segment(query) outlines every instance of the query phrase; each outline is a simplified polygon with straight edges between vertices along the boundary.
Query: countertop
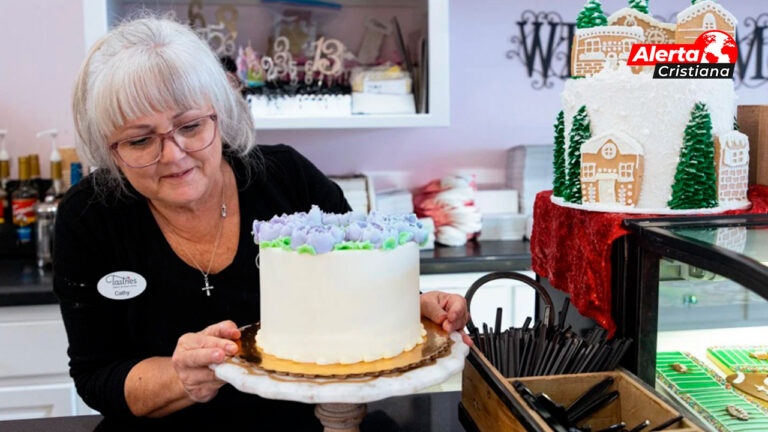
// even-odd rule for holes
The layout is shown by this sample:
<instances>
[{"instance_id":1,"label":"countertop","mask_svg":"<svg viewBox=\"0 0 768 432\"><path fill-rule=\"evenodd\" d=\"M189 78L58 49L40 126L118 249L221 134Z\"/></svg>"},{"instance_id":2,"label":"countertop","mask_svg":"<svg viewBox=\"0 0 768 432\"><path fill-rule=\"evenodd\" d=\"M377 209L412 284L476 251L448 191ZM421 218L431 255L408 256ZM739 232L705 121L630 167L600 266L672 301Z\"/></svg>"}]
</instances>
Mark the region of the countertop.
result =
<instances>
[{"instance_id":1,"label":"countertop","mask_svg":"<svg viewBox=\"0 0 768 432\"><path fill-rule=\"evenodd\" d=\"M526 270L532 265L528 241L472 241L463 246L455 247L439 246L432 250L424 250L420 252L420 264L421 274L459 273ZM20 259L0 258L0 306L16 306L50 304L56 304L57 300L52 289L52 275L50 268L40 271L32 259Z\"/></svg>"},{"instance_id":2,"label":"countertop","mask_svg":"<svg viewBox=\"0 0 768 432\"><path fill-rule=\"evenodd\" d=\"M384 432L407 431L432 432L461 432L466 431L459 419L459 404L461 397L461 392L443 392L441 393L427 393L391 398L368 404L368 412L361 425L361 432L370 431ZM39 431L62 432L88 432L93 431L104 432L129 430L125 425L103 420L102 416L76 416L41 419L21 420L0 422L0 430L7 432L35 432ZM212 419L212 425L176 425L171 429L184 430L221 430L220 419ZM242 430L252 430L258 423L257 419L248 418L244 414ZM168 430L168 425L164 425L163 430ZM142 427L143 431L147 432L146 428Z\"/></svg>"}]
</instances>

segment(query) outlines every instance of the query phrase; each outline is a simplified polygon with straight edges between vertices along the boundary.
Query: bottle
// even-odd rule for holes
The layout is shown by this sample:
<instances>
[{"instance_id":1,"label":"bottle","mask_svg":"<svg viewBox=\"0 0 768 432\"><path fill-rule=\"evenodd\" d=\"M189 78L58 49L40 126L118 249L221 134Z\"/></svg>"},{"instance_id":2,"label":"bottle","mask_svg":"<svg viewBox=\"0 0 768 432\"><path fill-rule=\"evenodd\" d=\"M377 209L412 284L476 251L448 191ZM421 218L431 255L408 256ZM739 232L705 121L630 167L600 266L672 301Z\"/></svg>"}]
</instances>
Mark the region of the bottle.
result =
<instances>
[{"instance_id":1,"label":"bottle","mask_svg":"<svg viewBox=\"0 0 768 432\"><path fill-rule=\"evenodd\" d=\"M35 135L39 138L47 135L51 136L51 140L52 150L50 156L50 168L52 183L51 187L48 189L44 195L44 202L48 203L57 201L64 195L65 191L62 176L62 158L58 151L55 140L58 133L57 128L39 132Z\"/></svg>"},{"instance_id":2,"label":"bottle","mask_svg":"<svg viewBox=\"0 0 768 432\"><path fill-rule=\"evenodd\" d=\"M7 130L3 129L0 132L0 187L5 190L7 190L7 184L10 178L10 158L5 146L5 137L7 133Z\"/></svg>"},{"instance_id":3,"label":"bottle","mask_svg":"<svg viewBox=\"0 0 768 432\"><path fill-rule=\"evenodd\" d=\"M28 157L19 157L19 186L13 193L11 197L11 202L13 217L13 223L16 228L17 234L17 243L20 245L26 245L32 242L32 238L33 226L36 220L35 205L38 201L39 195L30 178L30 161Z\"/></svg>"},{"instance_id":4,"label":"bottle","mask_svg":"<svg viewBox=\"0 0 768 432\"><path fill-rule=\"evenodd\" d=\"M4 225L6 222L10 222L10 204L7 187L10 176L10 159L5 147L5 135L7 134L7 130L3 129L0 132L0 226Z\"/></svg>"},{"instance_id":5,"label":"bottle","mask_svg":"<svg viewBox=\"0 0 768 432\"><path fill-rule=\"evenodd\" d=\"M0 186L0 227L6 223L6 211L9 206L8 195L5 189L1 183Z\"/></svg>"},{"instance_id":6,"label":"bottle","mask_svg":"<svg viewBox=\"0 0 768 432\"><path fill-rule=\"evenodd\" d=\"M70 166L70 187L74 186L81 180L82 176L82 164L78 162L73 162Z\"/></svg>"},{"instance_id":7,"label":"bottle","mask_svg":"<svg viewBox=\"0 0 768 432\"><path fill-rule=\"evenodd\" d=\"M30 179L32 183L32 185L38 193L38 197L44 194L45 190L42 183L40 171L40 167L39 156L36 154L29 154Z\"/></svg>"}]
</instances>

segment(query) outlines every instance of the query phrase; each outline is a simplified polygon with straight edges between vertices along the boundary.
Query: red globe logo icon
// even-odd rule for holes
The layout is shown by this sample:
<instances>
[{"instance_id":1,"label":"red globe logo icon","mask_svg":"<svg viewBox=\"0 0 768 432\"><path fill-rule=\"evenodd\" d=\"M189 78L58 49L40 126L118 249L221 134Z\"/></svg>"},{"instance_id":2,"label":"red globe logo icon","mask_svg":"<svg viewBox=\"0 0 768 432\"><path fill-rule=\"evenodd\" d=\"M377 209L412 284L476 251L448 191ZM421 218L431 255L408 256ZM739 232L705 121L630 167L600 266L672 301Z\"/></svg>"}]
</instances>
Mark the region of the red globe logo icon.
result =
<instances>
[{"instance_id":1,"label":"red globe logo icon","mask_svg":"<svg viewBox=\"0 0 768 432\"><path fill-rule=\"evenodd\" d=\"M711 30L700 35L694 44L703 52L701 63L736 63L738 56L738 48L734 39L727 33L717 30Z\"/></svg>"}]
</instances>

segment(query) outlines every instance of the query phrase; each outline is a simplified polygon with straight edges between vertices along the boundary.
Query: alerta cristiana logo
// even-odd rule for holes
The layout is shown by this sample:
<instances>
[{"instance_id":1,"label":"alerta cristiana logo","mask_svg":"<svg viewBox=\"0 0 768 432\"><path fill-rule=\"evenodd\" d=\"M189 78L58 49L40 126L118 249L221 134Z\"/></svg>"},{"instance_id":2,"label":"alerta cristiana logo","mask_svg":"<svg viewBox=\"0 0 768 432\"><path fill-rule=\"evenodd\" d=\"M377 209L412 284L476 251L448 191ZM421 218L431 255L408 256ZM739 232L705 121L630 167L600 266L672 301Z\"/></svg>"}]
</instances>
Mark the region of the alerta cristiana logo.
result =
<instances>
[{"instance_id":1,"label":"alerta cristiana logo","mask_svg":"<svg viewBox=\"0 0 768 432\"><path fill-rule=\"evenodd\" d=\"M655 66L653 77L661 79L696 78L732 79L738 57L738 48L734 39L727 33L717 30L711 30L700 35L694 44L636 44L632 47L627 64L631 66Z\"/></svg>"}]
</instances>

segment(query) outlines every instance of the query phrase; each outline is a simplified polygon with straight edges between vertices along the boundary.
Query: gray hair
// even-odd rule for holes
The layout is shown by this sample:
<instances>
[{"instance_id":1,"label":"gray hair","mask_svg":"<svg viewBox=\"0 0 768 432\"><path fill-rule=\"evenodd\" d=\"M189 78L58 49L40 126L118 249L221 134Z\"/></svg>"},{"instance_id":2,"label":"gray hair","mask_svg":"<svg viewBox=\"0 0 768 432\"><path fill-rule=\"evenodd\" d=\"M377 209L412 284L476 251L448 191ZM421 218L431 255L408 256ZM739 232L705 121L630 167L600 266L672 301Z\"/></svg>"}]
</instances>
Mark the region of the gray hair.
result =
<instances>
[{"instance_id":1,"label":"gray hair","mask_svg":"<svg viewBox=\"0 0 768 432\"><path fill-rule=\"evenodd\" d=\"M78 137L77 150L85 163L99 168L94 172L97 188L104 188L119 193L127 190L125 180L110 153L108 137L128 120L164 111L198 109L208 104L212 105L217 115L225 154L249 160L246 166L252 166L255 159L262 160L258 151L252 151L255 145L255 129L245 99L233 89L219 60L207 44L190 27L169 19L150 16L123 22L95 43L78 72L73 97L74 122Z\"/></svg>"}]
</instances>

